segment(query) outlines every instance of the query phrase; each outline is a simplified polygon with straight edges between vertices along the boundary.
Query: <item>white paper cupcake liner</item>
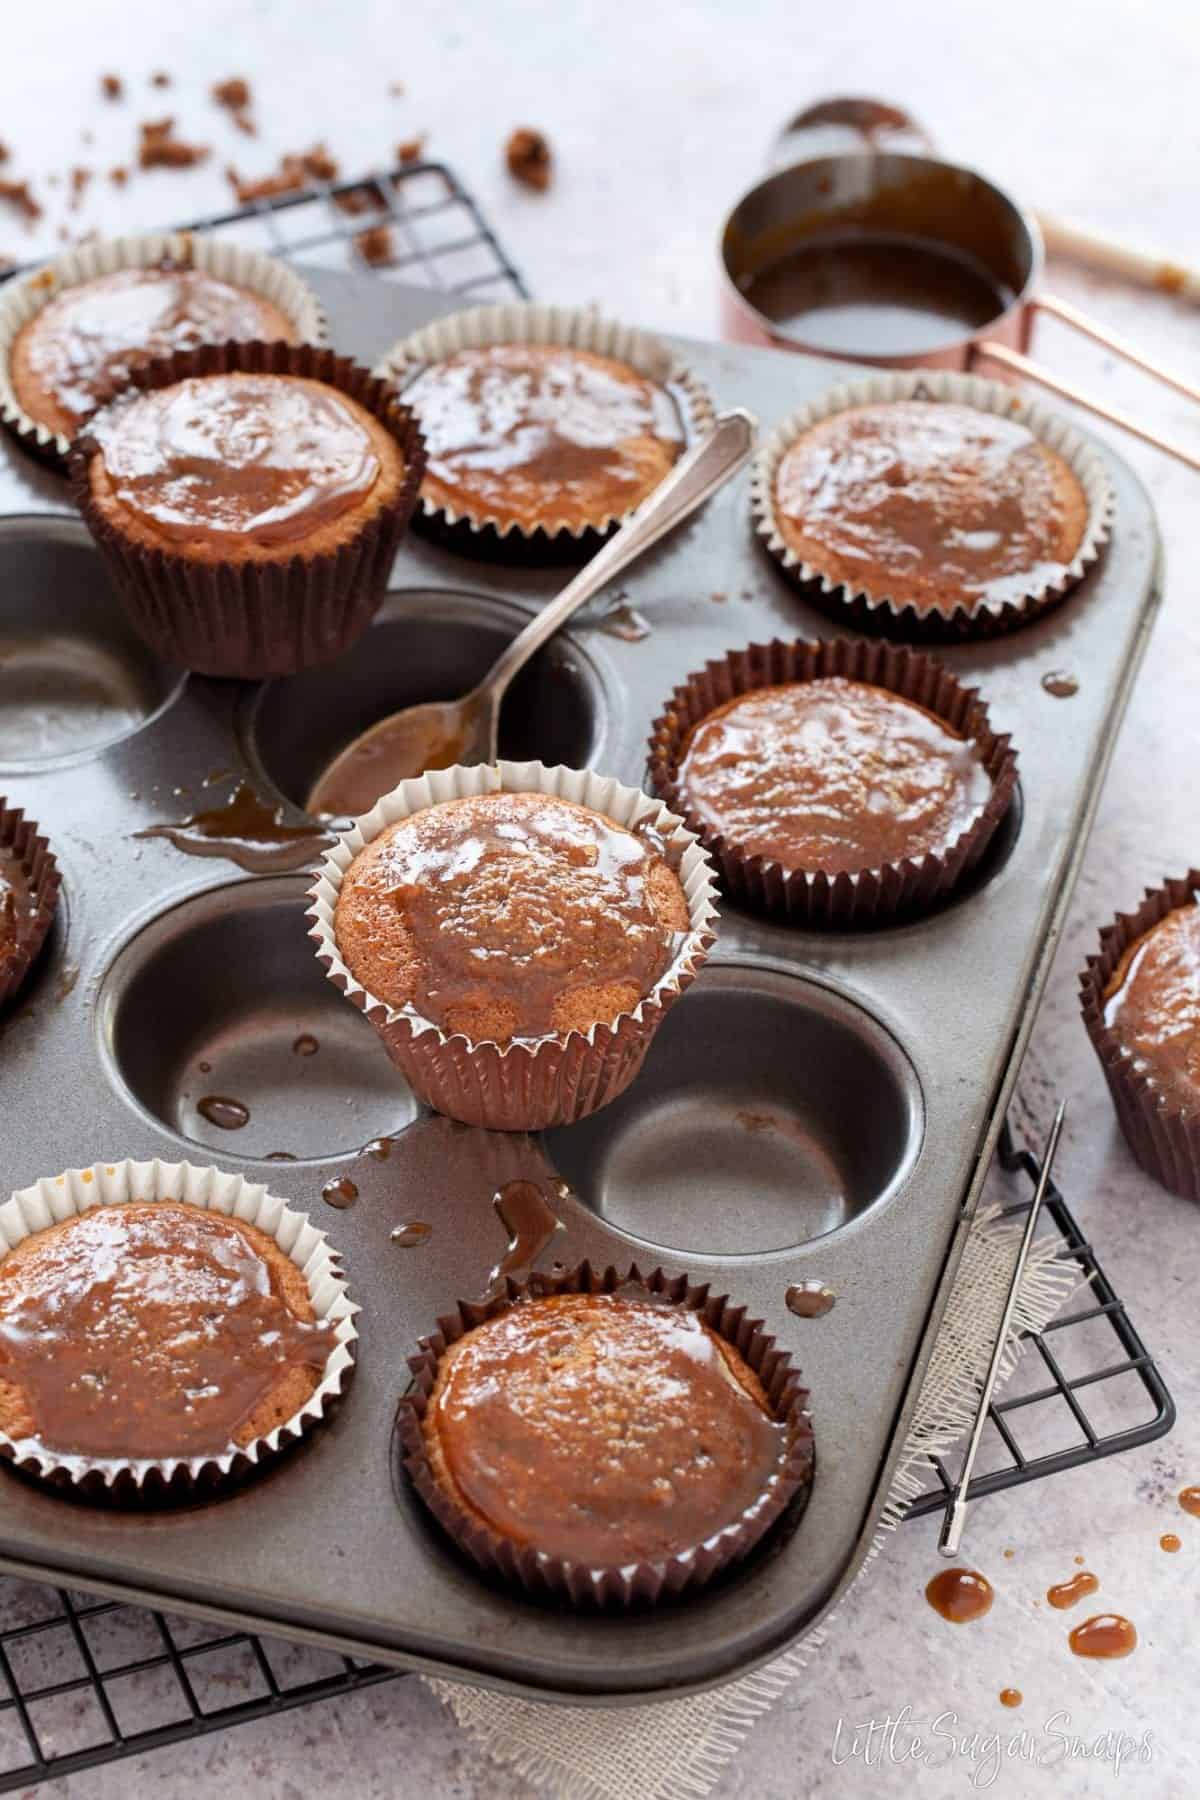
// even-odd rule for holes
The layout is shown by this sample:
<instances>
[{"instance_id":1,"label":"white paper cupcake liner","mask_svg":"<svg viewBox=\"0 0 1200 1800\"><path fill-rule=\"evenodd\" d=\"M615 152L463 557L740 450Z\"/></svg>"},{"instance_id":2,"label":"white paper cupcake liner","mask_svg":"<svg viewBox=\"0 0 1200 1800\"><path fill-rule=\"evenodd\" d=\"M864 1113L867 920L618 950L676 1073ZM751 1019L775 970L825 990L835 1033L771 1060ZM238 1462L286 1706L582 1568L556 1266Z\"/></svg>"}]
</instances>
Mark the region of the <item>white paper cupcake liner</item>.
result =
<instances>
[{"instance_id":1,"label":"white paper cupcake liner","mask_svg":"<svg viewBox=\"0 0 1200 1800\"><path fill-rule=\"evenodd\" d=\"M332 982L369 1018L418 1097L439 1112L466 1123L498 1130L532 1131L577 1121L616 1098L636 1076L663 1015L695 978L716 936L715 871L697 836L655 798L595 772L531 763L503 763L434 771L400 784L338 839L323 861L308 914L317 955ZM363 989L338 953L333 919L344 875L357 854L389 826L429 806L450 800L501 791L543 794L581 804L629 829L647 820L680 855L677 873L688 903L690 927L673 963L637 1007L608 1024L499 1045L444 1031L408 1009L398 1009Z\"/></svg>"},{"instance_id":2,"label":"white paper cupcake liner","mask_svg":"<svg viewBox=\"0 0 1200 1800\"><path fill-rule=\"evenodd\" d=\"M263 1185L209 1166L128 1160L67 1171L18 1191L0 1209L0 1259L29 1236L99 1206L138 1201L173 1201L208 1209L253 1225L272 1238L304 1275L316 1318L334 1325L336 1340L320 1382L302 1408L286 1421L245 1446L195 1457L117 1460L56 1452L25 1439L14 1440L0 1430L0 1453L27 1474L80 1488L113 1490L131 1484L137 1490L178 1489L235 1476L261 1464L317 1424L342 1391L354 1358L356 1304L352 1303L325 1234Z\"/></svg>"},{"instance_id":3,"label":"white paper cupcake liner","mask_svg":"<svg viewBox=\"0 0 1200 1800\"><path fill-rule=\"evenodd\" d=\"M255 293L277 306L295 325L299 342L323 345L329 336L326 313L310 286L286 263L230 243L182 231L131 236L84 245L0 290L0 422L16 434L30 451L56 462L64 461L72 441L33 419L19 404L11 379L11 348L22 327L65 289L128 268L153 268L165 262L196 269Z\"/></svg>"},{"instance_id":4,"label":"white paper cupcake liner","mask_svg":"<svg viewBox=\"0 0 1200 1800\"><path fill-rule=\"evenodd\" d=\"M715 415L711 394L675 351L656 336L579 308L512 302L471 308L439 320L393 345L380 359L372 372L405 388L428 366L463 350L502 344L538 344L568 346L622 362L669 391L679 408L686 447L711 428ZM455 546L472 554L515 553L522 559L590 555L602 540L630 514L608 514L584 526L550 517L533 529L481 512L459 512L432 502L422 493L418 519Z\"/></svg>"},{"instance_id":5,"label":"white paper cupcake liner","mask_svg":"<svg viewBox=\"0 0 1200 1800\"><path fill-rule=\"evenodd\" d=\"M1064 599L1097 560L1111 530L1116 501L1103 458L1065 418L1037 402L1024 399L1006 384L952 372L917 371L875 375L832 387L814 401L793 411L765 440L752 463L751 502L755 530L768 551L811 602L846 623L906 639L945 640L994 635L1017 628ZM923 611L890 595L837 581L797 556L779 531L775 503L775 479L781 459L802 432L828 417L857 406L915 398L966 405L1020 422L1065 460L1081 483L1088 505L1088 517L1079 548L1058 579L1031 583L1028 593L1016 602L1007 599L957 607L951 612Z\"/></svg>"}]
</instances>

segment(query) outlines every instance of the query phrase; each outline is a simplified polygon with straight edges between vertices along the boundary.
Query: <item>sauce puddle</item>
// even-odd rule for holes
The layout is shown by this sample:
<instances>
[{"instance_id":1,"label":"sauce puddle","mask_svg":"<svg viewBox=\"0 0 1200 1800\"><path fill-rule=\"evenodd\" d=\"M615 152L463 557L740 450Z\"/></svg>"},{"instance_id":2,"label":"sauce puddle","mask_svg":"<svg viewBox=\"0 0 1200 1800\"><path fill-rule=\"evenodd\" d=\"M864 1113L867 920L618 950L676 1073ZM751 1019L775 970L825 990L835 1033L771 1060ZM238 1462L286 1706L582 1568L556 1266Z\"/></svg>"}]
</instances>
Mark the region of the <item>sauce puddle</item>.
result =
<instances>
[{"instance_id":1,"label":"sauce puddle","mask_svg":"<svg viewBox=\"0 0 1200 1800\"><path fill-rule=\"evenodd\" d=\"M1052 1585L1047 1591L1046 1598L1051 1606L1058 1610L1065 1610L1098 1591L1100 1584L1098 1578L1090 1571L1083 1570L1059 1584Z\"/></svg>"},{"instance_id":2,"label":"sauce puddle","mask_svg":"<svg viewBox=\"0 0 1200 1800\"><path fill-rule=\"evenodd\" d=\"M299 868L310 861L333 840L315 825L283 825L281 807L270 807L243 781L225 805L192 814L181 820L148 827L133 834L138 839L165 838L180 852L196 856L225 858L252 874Z\"/></svg>"},{"instance_id":3,"label":"sauce puddle","mask_svg":"<svg viewBox=\"0 0 1200 1800\"><path fill-rule=\"evenodd\" d=\"M1081 1657L1108 1659L1122 1658L1129 1655L1136 1649L1138 1641L1136 1629L1128 1619L1116 1614L1095 1616L1085 1621L1071 1631L1068 1641L1073 1653Z\"/></svg>"},{"instance_id":4,"label":"sauce puddle","mask_svg":"<svg viewBox=\"0 0 1200 1800\"><path fill-rule=\"evenodd\" d=\"M220 1129L230 1131L242 1129L249 1123L251 1115L248 1107L236 1099L218 1095L210 1095L199 1099L196 1109L207 1122Z\"/></svg>"},{"instance_id":5,"label":"sauce puddle","mask_svg":"<svg viewBox=\"0 0 1200 1800\"><path fill-rule=\"evenodd\" d=\"M390 1241L402 1248L413 1248L425 1243L431 1235L432 1227L428 1222L418 1220L405 1223L394 1228L390 1234Z\"/></svg>"},{"instance_id":6,"label":"sauce puddle","mask_svg":"<svg viewBox=\"0 0 1200 1800\"><path fill-rule=\"evenodd\" d=\"M322 1190L322 1199L334 1209L343 1210L352 1205L358 1197L359 1190L356 1184L348 1177L340 1177L327 1182Z\"/></svg>"},{"instance_id":7,"label":"sauce puddle","mask_svg":"<svg viewBox=\"0 0 1200 1800\"><path fill-rule=\"evenodd\" d=\"M564 1225L549 1203L541 1185L527 1178L508 1181L493 1197L494 1208L508 1235L508 1248L490 1273L488 1284L489 1296L502 1292L506 1280L530 1269Z\"/></svg>"},{"instance_id":8,"label":"sauce puddle","mask_svg":"<svg viewBox=\"0 0 1200 1800\"><path fill-rule=\"evenodd\" d=\"M809 1280L790 1285L786 1291L785 1302L788 1308L796 1317L815 1318L823 1316L830 1312L836 1303L836 1296L832 1289L819 1280Z\"/></svg>"},{"instance_id":9,"label":"sauce puddle","mask_svg":"<svg viewBox=\"0 0 1200 1800\"><path fill-rule=\"evenodd\" d=\"M956 1624L974 1621L990 1611L994 1598L994 1591L989 1581L979 1572L960 1567L954 1567L941 1572L930 1580L925 1589L925 1596L928 1602L941 1617Z\"/></svg>"}]
</instances>

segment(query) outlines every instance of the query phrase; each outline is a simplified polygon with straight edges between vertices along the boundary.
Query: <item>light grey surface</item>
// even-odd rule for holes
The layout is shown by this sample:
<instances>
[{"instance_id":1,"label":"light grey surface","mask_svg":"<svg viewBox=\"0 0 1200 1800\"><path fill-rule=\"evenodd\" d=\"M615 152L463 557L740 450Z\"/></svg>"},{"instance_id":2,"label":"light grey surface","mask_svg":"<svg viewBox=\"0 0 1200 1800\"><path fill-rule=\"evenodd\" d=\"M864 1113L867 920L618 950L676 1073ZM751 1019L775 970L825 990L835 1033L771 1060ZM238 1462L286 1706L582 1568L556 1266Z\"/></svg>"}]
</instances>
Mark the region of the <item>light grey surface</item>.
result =
<instances>
[{"instance_id":1,"label":"light grey surface","mask_svg":"<svg viewBox=\"0 0 1200 1800\"><path fill-rule=\"evenodd\" d=\"M722 210L757 173L767 132L815 93L882 90L917 106L947 150L983 165L1031 200L1110 229L1193 253L1196 140L1191 103L1200 74L1192 11L1183 5L1047 7L1020 0L990 18L943 0L917 15L872 3L819 15L763 0L730 14L711 5L646 9L615 2L594 22L573 8L473 4L419 24L378 4L302 21L279 4L169 15L126 0L120 7L28 9L9 38L4 133L26 168L60 168L74 158L74 121L96 128L101 160L124 160L136 117L167 110L141 83L151 66L173 68L182 126L218 139L214 165L187 178L154 173L123 197L97 186L79 222L148 226L224 199L220 167L229 152L255 171L323 130L350 168L377 160L397 135L432 125L432 144L473 184L540 295L597 299L659 327L707 334L716 323L711 247ZM773 1800L917 1793L929 1800L970 1792L968 1767L831 1761L835 1722L913 1709L918 1725L953 1706L962 1731L1041 1726L1062 1705L1081 1734L1153 1726L1157 1760L1120 1778L1081 1759L1052 1770L1005 1766L994 1790L1009 1795L1133 1793L1182 1798L1200 1788L1195 1720L1194 1537L1174 1559L1157 1550L1159 1531L1181 1525L1172 1490L1200 1476L1193 1300L1200 1269L1195 1210L1156 1189L1127 1158L1075 1010L1075 974L1100 921L1162 875L1196 861L1194 785L1184 772L1195 741L1194 673L1200 640L1189 573L1196 486L1184 472L1133 449L1163 517L1175 578L1118 753L1020 1088L1021 1119L1043 1130L1055 1090L1072 1096L1060 1175L1173 1384L1182 1423L1166 1444L988 1502L971 1522L970 1557L996 1580L998 1605L983 1626L956 1632L926 1611L919 1590L936 1566L932 1522L907 1527L846 1611L813 1673L755 1732L719 1792ZM134 1792L405 1794L525 1796L529 1784L482 1762L418 1684L407 1683L299 1717L293 1715L54 1785L99 1800ZM1135 1616L1143 1643L1129 1663L1091 1669L1065 1652L1065 1621L1037 1602L1079 1548L1102 1577L1101 1599ZM1184 366L1195 367L1195 312L1055 268L1057 288ZM1058 367L1182 435L1196 429L1191 411L1050 325L1041 338ZM512 189L499 166L498 142L520 118L547 128L561 157L560 180L547 198ZM257 146L209 124L205 84L240 69L256 78L265 135ZM140 82L137 106L107 113L92 99L98 67L113 66ZM1028 1698L1015 1720L996 1705L997 1688L1016 1680ZM402 101L385 92L393 73L408 83ZM0 247L26 252L15 227Z\"/></svg>"}]
</instances>

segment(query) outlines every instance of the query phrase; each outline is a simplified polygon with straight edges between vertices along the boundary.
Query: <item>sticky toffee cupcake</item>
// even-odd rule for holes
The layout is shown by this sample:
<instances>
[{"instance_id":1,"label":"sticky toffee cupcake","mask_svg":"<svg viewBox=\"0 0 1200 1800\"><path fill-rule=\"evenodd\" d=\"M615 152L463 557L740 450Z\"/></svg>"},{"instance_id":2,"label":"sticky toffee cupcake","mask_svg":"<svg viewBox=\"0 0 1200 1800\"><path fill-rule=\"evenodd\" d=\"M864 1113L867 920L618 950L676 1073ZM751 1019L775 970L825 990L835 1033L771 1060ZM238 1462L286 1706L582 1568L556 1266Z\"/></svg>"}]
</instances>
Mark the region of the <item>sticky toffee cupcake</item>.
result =
<instances>
[{"instance_id":1,"label":"sticky toffee cupcake","mask_svg":"<svg viewBox=\"0 0 1200 1800\"><path fill-rule=\"evenodd\" d=\"M650 741L650 767L655 786L719 858L725 885L734 897L804 924L855 925L879 923L930 904L950 891L981 854L1012 795L1016 763L1006 740L992 735L974 694L927 657L835 640L827 643L757 646L713 664L676 691Z\"/></svg>"},{"instance_id":2,"label":"sticky toffee cupcake","mask_svg":"<svg viewBox=\"0 0 1200 1800\"><path fill-rule=\"evenodd\" d=\"M96 416L71 453L76 498L136 627L160 655L205 674L256 678L290 672L332 658L362 633L382 600L397 545L413 505L422 464L420 437L408 413L362 370L327 351L250 344L178 357L139 372L134 384Z\"/></svg>"},{"instance_id":3,"label":"sticky toffee cupcake","mask_svg":"<svg viewBox=\"0 0 1200 1800\"><path fill-rule=\"evenodd\" d=\"M61 882L55 858L34 823L0 797L0 1007L17 993L42 948L57 909Z\"/></svg>"},{"instance_id":4,"label":"sticky toffee cupcake","mask_svg":"<svg viewBox=\"0 0 1200 1800\"><path fill-rule=\"evenodd\" d=\"M461 1547L479 1563L535 1591L566 1593L571 1599L627 1603L697 1586L753 1546L812 1475L812 1433L798 1376L746 1312L679 1278L597 1275L586 1266L482 1305L463 1304L423 1346L399 1419L407 1466L420 1494Z\"/></svg>"}]
</instances>

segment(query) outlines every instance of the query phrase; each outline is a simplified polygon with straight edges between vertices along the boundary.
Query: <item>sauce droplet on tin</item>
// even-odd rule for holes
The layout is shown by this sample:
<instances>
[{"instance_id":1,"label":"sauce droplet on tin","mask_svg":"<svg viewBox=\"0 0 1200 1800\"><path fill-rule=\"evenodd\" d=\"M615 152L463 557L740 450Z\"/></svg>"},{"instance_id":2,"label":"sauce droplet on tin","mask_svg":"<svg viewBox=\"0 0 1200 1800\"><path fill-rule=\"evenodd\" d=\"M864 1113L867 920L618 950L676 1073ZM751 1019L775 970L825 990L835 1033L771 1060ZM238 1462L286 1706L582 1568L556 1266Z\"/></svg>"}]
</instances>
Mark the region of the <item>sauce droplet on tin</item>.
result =
<instances>
[{"instance_id":1,"label":"sauce droplet on tin","mask_svg":"<svg viewBox=\"0 0 1200 1800\"><path fill-rule=\"evenodd\" d=\"M1041 685L1046 692L1054 697L1063 698L1075 697L1079 690L1079 682L1075 677L1064 671L1049 671L1041 677Z\"/></svg>"},{"instance_id":2,"label":"sauce droplet on tin","mask_svg":"<svg viewBox=\"0 0 1200 1800\"><path fill-rule=\"evenodd\" d=\"M292 1153L285 1151L273 1151L267 1154L265 1160L276 1161L293 1161L297 1160L296 1156Z\"/></svg>"},{"instance_id":3,"label":"sauce droplet on tin","mask_svg":"<svg viewBox=\"0 0 1200 1800\"><path fill-rule=\"evenodd\" d=\"M303 1057L309 1057L317 1053L319 1046L318 1038L305 1032L296 1037L292 1045L293 1054Z\"/></svg>"},{"instance_id":4,"label":"sauce droplet on tin","mask_svg":"<svg viewBox=\"0 0 1200 1800\"><path fill-rule=\"evenodd\" d=\"M359 1190L356 1184L347 1177L338 1177L326 1183L322 1190L322 1197L325 1202L336 1209L343 1210L352 1205L357 1198Z\"/></svg>"},{"instance_id":5,"label":"sauce droplet on tin","mask_svg":"<svg viewBox=\"0 0 1200 1800\"><path fill-rule=\"evenodd\" d=\"M836 1303L836 1296L833 1290L819 1280L807 1280L788 1286L785 1297L786 1305L795 1316L803 1318L821 1317L830 1312Z\"/></svg>"},{"instance_id":6,"label":"sauce droplet on tin","mask_svg":"<svg viewBox=\"0 0 1200 1800\"><path fill-rule=\"evenodd\" d=\"M1187 1486L1179 1494L1178 1499L1180 1507L1190 1515L1200 1517L1200 1486Z\"/></svg>"},{"instance_id":7,"label":"sauce droplet on tin","mask_svg":"<svg viewBox=\"0 0 1200 1800\"><path fill-rule=\"evenodd\" d=\"M1015 1708L1021 1705L1023 1698L1021 1690L1011 1687L1006 1687L1000 1691L999 1698L1002 1705L1009 1708Z\"/></svg>"},{"instance_id":8,"label":"sauce droplet on tin","mask_svg":"<svg viewBox=\"0 0 1200 1800\"><path fill-rule=\"evenodd\" d=\"M400 1247L407 1248L417 1247L427 1241L431 1234L432 1227L428 1222L416 1220L405 1223L394 1228L390 1234L391 1241Z\"/></svg>"},{"instance_id":9,"label":"sauce droplet on tin","mask_svg":"<svg viewBox=\"0 0 1200 1800\"><path fill-rule=\"evenodd\" d=\"M1051 1606L1059 1610L1064 1610L1073 1606L1082 1599L1098 1591L1100 1584L1098 1578L1090 1571L1083 1570L1059 1584L1052 1585L1047 1591L1046 1598Z\"/></svg>"},{"instance_id":10,"label":"sauce droplet on tin","mask_svg":"<svg viewBox=\"0 0 1200 1800\"><path fill-rule=\"evenodd\" d=\"M200 1061L198 1065L199 1072L206 1074L211 1072L212 1066L208 1061Z\"/></svg>"},{"instance_id":11,"label":"sauce droplet on tin","mask_svg":"<svg viewBox=\"0 0 1200 1800\"><path fill-rule=\"evenodd\" d=\"M926 1600L948 1622L959 1623L970 1622L985 1615L993 1604L994 1592L990 1582L979 1572L960 1567L954 1567L941 1572L930 1580L925 1589Z\"/></svg>"},{"instance_id":12,"label":"sauce droplet on tin","mask_svg":"<svg viewBox=\"0 0 1200 1800\"><path fill-rule=\"evenodd\" d=\"M1178 1552L1182 1546L1182 1541L1176 1533L1165 1533L1160 1538L1160 1548L1164 1551L1170 1553Z\"/></svg>"},{"instance_id":13,"label":"sauce droplet on tin","mask_svg":"<svg viewBox=\"0 0 1200 1800\"><path fill-rule=\"evenodd\" d=\"M332 839L314 825L284 825L281 809L265 802L243 781L223 806L200 811L178 821L161 823L132 834L137 838L165 838L177 849L189 855L226 858L252 874L300 867L312 860Z\"/></svg>"},{"instance_id":14,"label":"sauce droplet on tin","mask_svg":"<svg viewBox=\"0 0 1200 1800\"><path fill-rule=\"evenodd\" d=\"M378 1161L386 1161L390 1156L394 1141L391 1137L382 1136L368 1142L358 1154L366 1156Z\"/></svg>"},{"instance_id":15,"label":"sauce droplet on tin","mask_svg":"<svg viewBox=\"0 0 1200 1800\"><path fill-rule=\"evenodd\" d=\"M508 1235L508 1247L489 1275L489 1291L501 1291L506 1278L532 1267L558 1231L564 1228L561 1220L550 1206L540 1185L526 1178L508 1182L493 1195L493 1206Z\"/></svg>"},{"instance_id":16,"label":"sauce droplet on tin","mask_svg":"<svg viewBox=\"0 0 1200 1800\"><path fill-rule=\"evenodd\" d=\"M1121 1658L1129 1655L1136 1649L1138 1641L1136 1629L1130 1621L1122 1616L1105 1614L1089 1618L1071 1631L1068 1641L1073 1654L1085 1657L1111 1659Z\"/></svg>"},{"instance_id":17,"label":"sauce droplet on tin","mask_svg":"<svg viewBox=\"0 0 1200 1800\"><path fill-rule=\"evenodd\" d=\"M238 1100L221 1095L210 1095L200 1099L197 1104L197 1110L206 1121L219 1129L232 1131L244 1128L249 1122L251 1114L248 1108Z\"/></svg>"}]
</instances>

